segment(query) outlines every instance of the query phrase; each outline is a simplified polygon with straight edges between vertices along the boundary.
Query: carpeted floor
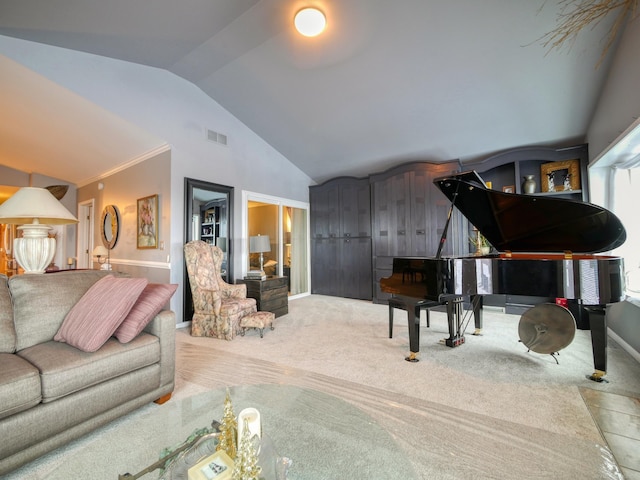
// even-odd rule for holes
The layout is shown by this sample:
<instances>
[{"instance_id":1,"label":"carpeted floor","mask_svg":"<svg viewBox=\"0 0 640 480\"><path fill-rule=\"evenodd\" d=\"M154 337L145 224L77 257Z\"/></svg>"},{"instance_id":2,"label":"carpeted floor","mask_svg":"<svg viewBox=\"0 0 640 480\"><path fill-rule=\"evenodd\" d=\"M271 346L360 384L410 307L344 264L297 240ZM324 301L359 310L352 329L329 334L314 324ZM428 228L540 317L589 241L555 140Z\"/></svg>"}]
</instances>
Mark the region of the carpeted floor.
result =
<instances>
[{"instance_id":1,"label":"carpeted floor","mask_svg":"<svg viewBox=\"0 0 640 480\"><path fill-rule=\"evenodd\" d=\"M121 434L128 425L138 425L150 411L161 415L200 393L227 386L255 384L287 384L329 393L359 407L388 432L414 465L417 479L512 478L622 478L603 439L582 398L581 391L591 389L640 397L640 364L610 340L607 383L593 383L585 377L593 372L589 331L578 331L572 344L560 352L557 363L551 356L531 353L517 340L518 317L486 310L483 336L467 335L465 345L452 349L439 343L447 334L446 315L432 311L429 330L422 321L419 363L404 362L409 347L405 312L397 311L393 339L388 338L388 306L361 301L314 295L290 301L290 314L276 319L274 331L266 330L263 338L254 330L230 342L216 339L191 337L186 329L177 330L176 391L167 406L148 406L80 440L41 459L8 478L12 480L22 478L77 478L91 460L93 466L91 478L114 478L114 473L132 470L133 459L125 460L110 452L110 445L121 443ZM136 450L129 433L127 455ZM292 472L291 480L306 478ZM334 473L328 473L327 479L340 478Z\"/></svg>"}]
</instances>

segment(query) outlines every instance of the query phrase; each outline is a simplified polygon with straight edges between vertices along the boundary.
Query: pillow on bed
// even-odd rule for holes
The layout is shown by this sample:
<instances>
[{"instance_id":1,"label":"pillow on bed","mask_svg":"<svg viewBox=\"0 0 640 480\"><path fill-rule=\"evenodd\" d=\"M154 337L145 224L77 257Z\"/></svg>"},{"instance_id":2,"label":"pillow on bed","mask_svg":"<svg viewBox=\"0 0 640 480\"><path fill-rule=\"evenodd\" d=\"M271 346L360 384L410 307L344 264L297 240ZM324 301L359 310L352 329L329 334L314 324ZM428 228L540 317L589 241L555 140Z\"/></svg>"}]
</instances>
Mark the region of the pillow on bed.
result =
<instances>
[{"instance_id":1,"label":"pillow on bed","mask_svg":"<svg viewBox=\"0 0 640 480\"><path fill-rule=\"evenodd\" d=\"M60 328L54 337L56 341L67 343L86 352L96 352L113 334L132 308L148 282L147 278L123 278L110 275L102 278L89 288L86 292L67 314Z\"/></svg>"},{"instance_id":2,"label":"pillow on bed","mask_svg":"<svg viewBox=\"0 0 640 480\"><path fill-rule=\"evenodd\" d=\"M162 309L170 299L176 290L178 285L176 284L148 284L138 298L137 301L124 320L115 331L114 336L122 343L127 343L134 339L145 327Z\"/></svg>"}]
</instances>

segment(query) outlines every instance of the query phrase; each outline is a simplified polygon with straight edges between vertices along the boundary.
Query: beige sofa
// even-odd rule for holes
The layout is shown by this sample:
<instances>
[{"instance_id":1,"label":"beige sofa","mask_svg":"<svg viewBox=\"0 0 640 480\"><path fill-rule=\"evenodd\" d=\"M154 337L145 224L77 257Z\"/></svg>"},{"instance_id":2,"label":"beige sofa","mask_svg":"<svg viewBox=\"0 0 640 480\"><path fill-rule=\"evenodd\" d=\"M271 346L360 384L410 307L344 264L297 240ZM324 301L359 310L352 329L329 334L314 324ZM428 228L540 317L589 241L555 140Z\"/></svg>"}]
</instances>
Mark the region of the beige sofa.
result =
<instances>
[{"instance_id":1,"label":"beige sofa","mask_svg":"<svg viewBox=\"0 0 640 480\"><path fill-rule=\"evenodd\" d=\"M175 314L167 309L158 313L142 332L125 344L112 337L95 352L82 351L68 344L53 340L67 314L91 286L111 272L88 270L38 275L0 276L0 439L0 476L149 402L168 400L174 387L175 355Z\"/></svg>"}]
</instances>

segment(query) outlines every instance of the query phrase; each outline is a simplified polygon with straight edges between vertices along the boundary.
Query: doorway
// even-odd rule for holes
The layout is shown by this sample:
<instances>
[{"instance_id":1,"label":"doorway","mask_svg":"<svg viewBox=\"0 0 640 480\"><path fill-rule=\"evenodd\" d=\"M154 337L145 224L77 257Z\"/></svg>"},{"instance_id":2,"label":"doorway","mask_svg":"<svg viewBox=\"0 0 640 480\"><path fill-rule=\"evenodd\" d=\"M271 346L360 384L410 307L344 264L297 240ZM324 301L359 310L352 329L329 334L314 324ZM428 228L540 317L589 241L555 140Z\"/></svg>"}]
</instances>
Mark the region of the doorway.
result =
<instances>
[{"instance_id":1,"label":"doorway","mask_svg":"<svg viewBox=\"0 0 640 480\"><path fill-rule=\"evenodd\" d=\"M227 186L190 178L185 178L185 220L184 235L185 243L194 240L202 240L212 245L218 246L223 252L223 262L221 275L226 282L233 282L233 274L233 187ZM190 321L193 316L193 305L188 273L185 267L184 276L183 322Z\"/></svg>"},{"instance_id":2,"label":"doorway","mask_svg":"<svg viewBox=\"0 0 640 480\"><path fill-rule=\"evenodd\" d=\"M242 262L244 271L260 269L259 254L252 253L250 247L250 238L259 235L269 236L270 250L263 254L263 269L266 275L286 276L287 280L290 298L310 294L309 222L309 205L305 203L247 192L243 192L243 211L246 215L243 225L243 255Z\"/></svg>"}]
</instances>

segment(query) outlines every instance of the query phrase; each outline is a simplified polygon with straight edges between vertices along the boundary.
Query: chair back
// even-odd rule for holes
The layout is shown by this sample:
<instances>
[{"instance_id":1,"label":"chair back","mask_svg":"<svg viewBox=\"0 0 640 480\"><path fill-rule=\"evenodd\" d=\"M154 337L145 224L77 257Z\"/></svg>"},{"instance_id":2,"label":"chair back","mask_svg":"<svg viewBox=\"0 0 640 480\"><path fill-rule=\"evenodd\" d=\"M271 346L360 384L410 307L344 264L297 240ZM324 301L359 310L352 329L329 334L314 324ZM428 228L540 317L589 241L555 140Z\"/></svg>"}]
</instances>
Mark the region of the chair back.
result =
<instances>
[{"instance_id":1,"label":"chair back","mask_svg":"<svg viewBox=\"0 0 640 480\"><path fill-rule=\"evenodd\" d=\"M197 290L216 291L220 290L219 283L222 253L218 247L210 245L200 239L186 243L184 247L185 259L186 264L193 295L198 294Z\"/></svg>"}]
</instances>

